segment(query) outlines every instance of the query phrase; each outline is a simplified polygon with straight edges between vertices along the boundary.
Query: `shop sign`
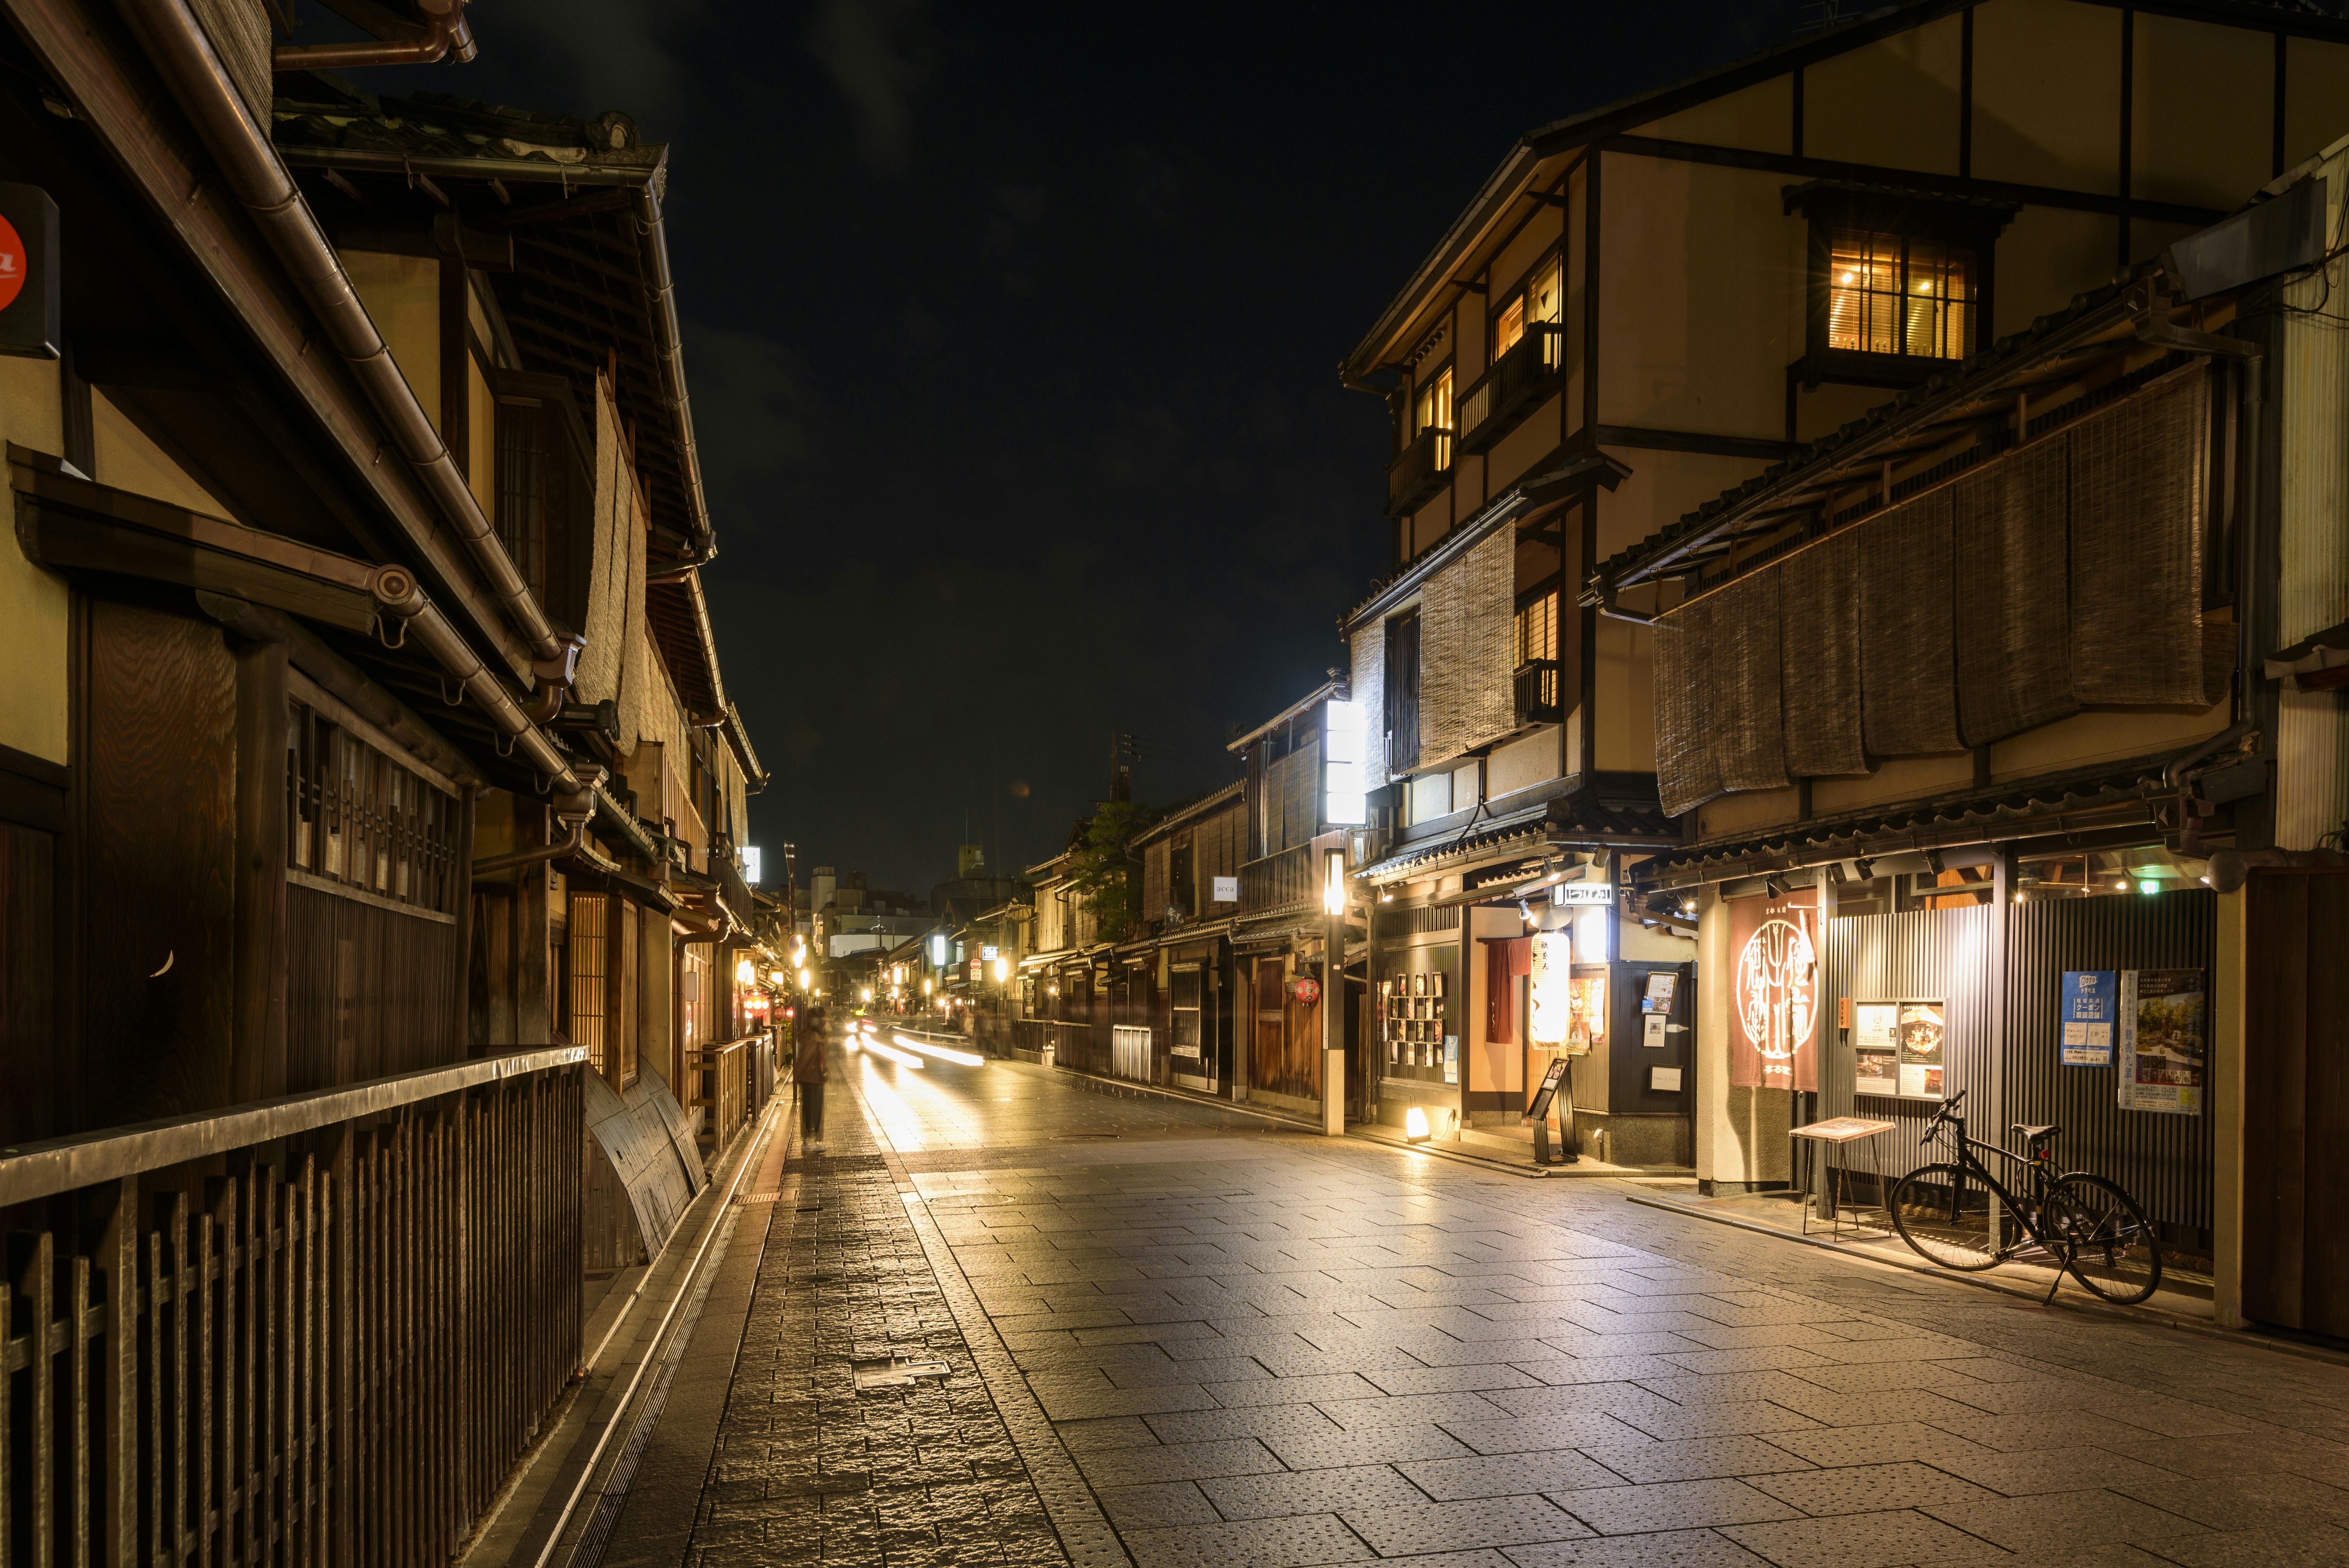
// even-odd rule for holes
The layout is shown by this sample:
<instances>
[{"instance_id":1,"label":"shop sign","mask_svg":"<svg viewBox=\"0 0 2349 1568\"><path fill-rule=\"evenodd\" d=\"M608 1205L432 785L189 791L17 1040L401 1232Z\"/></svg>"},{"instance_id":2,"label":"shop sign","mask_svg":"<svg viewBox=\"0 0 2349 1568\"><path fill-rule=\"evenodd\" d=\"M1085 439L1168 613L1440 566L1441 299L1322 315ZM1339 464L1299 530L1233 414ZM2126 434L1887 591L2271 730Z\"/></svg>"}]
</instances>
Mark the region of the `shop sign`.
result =
<instances>
[{"instance_id":1,"label":"shop sign","mask_svg":"<svg viewBox=\"0 0 2349 1568\"><path fill-rule=\"evenodd\" d=\"M1288 991L1292 999L1301 1004L1309 1004L1319 1001L1320 995L1319 981L1310 976L1299 976L1288 981Z\"/></svg>"},{"instance_id":2,"label":"shop sign","mask_svg":"<svg viewBox=\"0 0 2349 1568\"><path fill-rule=\"evenodd\" d=\"M1214 876L1212 880L1212 903L1237 903L1240 897L1239 880L1237 876Z\"/></svg>"},{"instance_id":3,"label":"shop sign","mask_svg":"<svg viewBox=\"0 0 2349 1568\"><path fill-rule=\"evenodd\" d=\"M2060 1062L2064 1066L2109 1067L2115 1063L2115 1028L2119 999L2119 975L2117 972L2065 972L2062 978Z\"/></svg>"},{"instance_id":4,"label":"shop sign","mask_svg":"<svg viewBox=\"0 0 2349 1568\"><path fill-rule=\"evenodd\" d=\"M46 191L36 187L0 182L0 354L55 359L60 337L60 285L58 208Z\"/></svg>"},{"instance_id":5,"label":"shop sign","mask_svg":"<svg viewBox=\"0 0 2349 1568\"><path fill-rule=\"evenodd\" d=\"M1559 905L1609 905L1614 903L1615 889L1606 882L1578 882L1561 884L1551 891L1551 903Z\"/></svg>"},{"instance_id":6,"label":"shop sign","mask_svg":"<svg viewBox=\"0 0 2349 1568\"><path fill-rule=\"evenodd\" d=\"M2199 1116L2207 1066L2207 988L2201 970L2121 971L2120 980L2118 1105L2124 1109Z\"/></svg>"},{"instance_id":7,"label":"shop sign","mask_svg":"<svg viewBox=\"0 0 2349 1568\"><path fill-rule=\"evenodd\" d=\"M1817 1090L1818 971L1816 891L1807 887L1776 898L1756 896L1730 899L1733 973L1730 1082L1735 1087Z\"/></svg>"}]
</instances>

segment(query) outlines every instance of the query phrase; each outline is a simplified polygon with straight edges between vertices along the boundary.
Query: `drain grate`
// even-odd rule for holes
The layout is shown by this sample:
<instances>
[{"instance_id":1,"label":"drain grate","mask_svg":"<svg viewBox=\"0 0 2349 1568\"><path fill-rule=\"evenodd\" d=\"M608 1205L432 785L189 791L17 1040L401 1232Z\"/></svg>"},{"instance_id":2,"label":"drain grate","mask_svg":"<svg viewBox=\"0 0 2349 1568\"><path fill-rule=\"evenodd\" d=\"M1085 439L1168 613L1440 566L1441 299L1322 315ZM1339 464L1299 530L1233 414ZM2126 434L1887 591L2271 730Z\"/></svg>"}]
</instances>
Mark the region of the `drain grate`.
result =
<instances>
[{"instance_id":1,"label":"drain grate","mask_svg":"<svg viewBox=\"0 0 2349 1568\"><path fill-rule=\"evenodd\" d=\"M884 1359L852 1363L856 1388L860 1391L913 1387L919 1379L934 1377L943 1379L950 1375L950 1366L943 1360L890 1357Z\"/></svg>"}]
</instances>

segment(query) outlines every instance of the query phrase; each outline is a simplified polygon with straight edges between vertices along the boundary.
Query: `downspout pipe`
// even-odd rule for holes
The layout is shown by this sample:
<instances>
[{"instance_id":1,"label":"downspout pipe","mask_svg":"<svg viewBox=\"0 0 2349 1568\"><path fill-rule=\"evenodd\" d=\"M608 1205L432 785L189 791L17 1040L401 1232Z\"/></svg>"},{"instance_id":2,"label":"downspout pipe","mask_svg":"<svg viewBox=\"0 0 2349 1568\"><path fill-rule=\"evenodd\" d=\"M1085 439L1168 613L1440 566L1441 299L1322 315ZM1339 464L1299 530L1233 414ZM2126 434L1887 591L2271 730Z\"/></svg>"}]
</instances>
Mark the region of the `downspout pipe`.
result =
<instances>
[{"instance_id":1,"label":"downspout pipe","mask_svg":"<svg viewBox=\"0 0 2349 1568\"><path fill-rule=\"evenodd\" d=\"M238 93L211 40L182 0L122 0L122 10L215 160L232 192L270 243L383 423L392 445L409 464L528 646L540 686L568 686L575 672L577 647L558 636L502 547L450 452L408 384L290 174Z\"/></svg>"}]
</instances>

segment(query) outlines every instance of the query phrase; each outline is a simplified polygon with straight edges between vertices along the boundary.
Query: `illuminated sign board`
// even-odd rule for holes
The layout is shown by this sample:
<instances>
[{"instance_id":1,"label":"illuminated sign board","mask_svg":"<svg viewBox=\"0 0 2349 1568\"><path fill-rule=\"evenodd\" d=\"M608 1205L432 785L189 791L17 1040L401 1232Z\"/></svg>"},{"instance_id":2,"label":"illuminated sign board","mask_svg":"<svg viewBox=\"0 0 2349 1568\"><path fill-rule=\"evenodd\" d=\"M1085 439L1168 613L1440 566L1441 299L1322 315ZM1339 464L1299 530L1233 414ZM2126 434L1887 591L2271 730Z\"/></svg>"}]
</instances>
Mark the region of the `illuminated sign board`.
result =
<instances>
[{"instance_id":1,"label":"illuminated sign board","mask_svg":"<svg viewBox=\"0 0 2349 1568\"><path fill-rule=\"evenodd\" d=\"M1361 825L1367 821L1365 778L1365 720L1361 705L1332 698L1326 703L1323 744L1323 782L1321 820L1328 825Z\"/></svg>"}]
</instances>

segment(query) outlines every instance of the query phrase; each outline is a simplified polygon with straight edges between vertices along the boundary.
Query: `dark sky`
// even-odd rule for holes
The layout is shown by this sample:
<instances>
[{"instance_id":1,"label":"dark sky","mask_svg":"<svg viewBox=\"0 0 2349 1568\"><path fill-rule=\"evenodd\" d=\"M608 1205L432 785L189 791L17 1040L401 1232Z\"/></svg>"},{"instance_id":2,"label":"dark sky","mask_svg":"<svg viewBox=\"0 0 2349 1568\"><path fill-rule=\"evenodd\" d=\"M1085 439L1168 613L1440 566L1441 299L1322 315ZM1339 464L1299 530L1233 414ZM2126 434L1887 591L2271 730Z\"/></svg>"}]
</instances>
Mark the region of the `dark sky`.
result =
<instances>
[{"instance_id":1,"label":"dark sky","mask_svg":"<svg viewBox=\"0 0 2349 1568\"><path fill-rule=\"evenodd\" d=\"M1044 859L1105 784L1112 729L1142 736L1136 796L1161 804L1229 779L1228 723L1257 724L1309 690L1342 655L1333 623L1386 566L1381 403L1339 387L1334 367L1524 129L1777 43L1805 19L1802 1L1511 7L959 5L905 0L730 5L693 0L480 0L471 13L481 52L473 65L364 73L377 91L447 91L564 113L623 108L672 150L667 227L686 327L688 373L721 558L707 572L728 686L774 779L753 803L753 841L919 892L948 874L966 829L998 865Z\"/></svg>"}]
</instances>

